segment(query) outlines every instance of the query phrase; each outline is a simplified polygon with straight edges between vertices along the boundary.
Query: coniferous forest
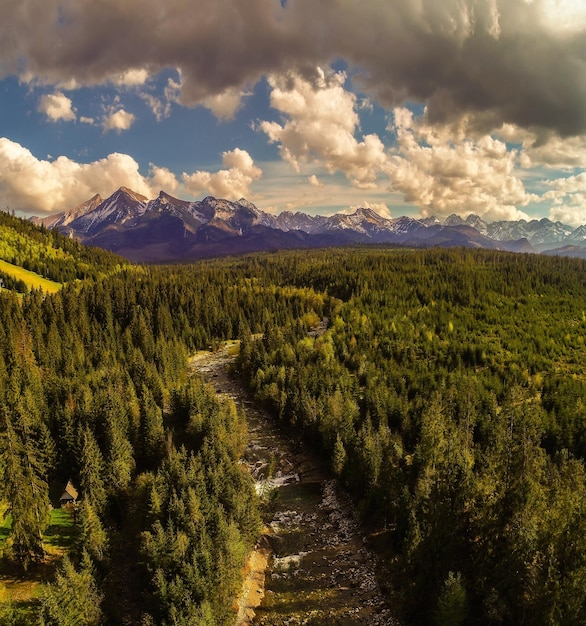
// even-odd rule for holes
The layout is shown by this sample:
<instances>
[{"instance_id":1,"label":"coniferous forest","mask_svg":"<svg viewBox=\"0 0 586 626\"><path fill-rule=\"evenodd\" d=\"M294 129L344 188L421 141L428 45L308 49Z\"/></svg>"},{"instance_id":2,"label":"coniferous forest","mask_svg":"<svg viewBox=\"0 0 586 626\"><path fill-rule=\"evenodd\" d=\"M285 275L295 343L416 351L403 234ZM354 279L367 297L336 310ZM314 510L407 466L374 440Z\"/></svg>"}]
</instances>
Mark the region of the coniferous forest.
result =
<instances>
[{"instance_id":1,"label":"coniferous forest","mask_svg":"<svg viewBox=\"0 0 586 626\"><path fill-rule=\"evenodd\" d=\"M57 294L0 292L0 446L1 498L9 525L1 559L28 573L46 558L45 540L50 512L68 479L79 488L80 498L70 549L57 565L52 581L31 608L4 603L0 624L173 624L219 626L234 621L233 602L240 588L243 558L257 538L261 523L253 481L240 462L246 440L245 416L188 371L189 354L240 338L237 368L254 396L293 434L328 460L331 470L354 496L381 558L381 579L402 623L450 625L586 624L586 264L574 259L466 250L405 250L365 248L277 253L203 262L193 266L136 267L103 252L85 249L48 231L33 228L34 237L51 237L60 260L52 278L66 283ZM33 255L47 270L50 255ZM326 332L310 331L325 320Z\"/></svg>"}]
</instances>

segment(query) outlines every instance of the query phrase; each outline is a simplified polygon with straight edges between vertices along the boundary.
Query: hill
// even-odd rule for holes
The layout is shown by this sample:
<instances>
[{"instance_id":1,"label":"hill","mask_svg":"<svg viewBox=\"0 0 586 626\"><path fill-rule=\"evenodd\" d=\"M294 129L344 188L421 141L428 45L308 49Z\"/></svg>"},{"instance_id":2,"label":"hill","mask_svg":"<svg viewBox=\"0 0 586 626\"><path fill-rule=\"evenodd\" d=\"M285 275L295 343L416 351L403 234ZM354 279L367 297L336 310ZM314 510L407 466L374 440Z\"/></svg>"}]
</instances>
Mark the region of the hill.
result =
<instances>
[{"instance_id":1,"label":"hill","mask_svg":"<svg viewBox=\"0 0 586 626\"><path fill-rule=\"evenodd\" d=\"M126 260L99 248L92 249L55 231L51 231L42 225L37 225L4 212L0 212L0 286L24 294L32 289L40 289L49 293L58 290L62 284L106 274L118 266L126 264Z\"/></svg>"}]
</instances>

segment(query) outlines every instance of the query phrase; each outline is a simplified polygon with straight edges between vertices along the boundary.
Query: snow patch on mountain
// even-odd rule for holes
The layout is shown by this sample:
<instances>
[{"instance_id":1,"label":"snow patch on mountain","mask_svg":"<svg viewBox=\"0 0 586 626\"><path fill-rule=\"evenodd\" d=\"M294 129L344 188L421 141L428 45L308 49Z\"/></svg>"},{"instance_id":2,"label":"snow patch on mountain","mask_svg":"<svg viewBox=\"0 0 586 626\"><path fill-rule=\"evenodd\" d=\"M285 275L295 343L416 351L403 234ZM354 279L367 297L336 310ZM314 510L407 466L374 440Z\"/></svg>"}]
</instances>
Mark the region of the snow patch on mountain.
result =
<instances>
[{"instance_id":1,"label":"snow patch on mountain","mask_svg":"<svg viewBox=\"0 0 586 626\"><path fill-rule=\"evenodd\" d=\"M191 245L214 245L219 252L233 250L230 237L247 238L249 249L275 248L374 242L391 244L484 247L523 251L535 251L558 248L565 245L586 243L586 225L575 229L558 221L554 222L549 219L487 222L477 215L471 214L464 218L453 213L443 222L434 216L418 219L405 216L387 219L369 208L358 208L351 213L343 212L327 216L285 211L277 216L261 210L243 197L236 202L209 196L200 201L181 200L162 191L151 200L123 186L105 199L98 195L69 211L35 221L49 227L56 227L89 243L97 241L96 245L109 245L110 231L115 232L116 245L140 249L141 245L153 245L157 242L176 248L178 232L183 240L193 238Z\"/></svg>"}]
</instances>

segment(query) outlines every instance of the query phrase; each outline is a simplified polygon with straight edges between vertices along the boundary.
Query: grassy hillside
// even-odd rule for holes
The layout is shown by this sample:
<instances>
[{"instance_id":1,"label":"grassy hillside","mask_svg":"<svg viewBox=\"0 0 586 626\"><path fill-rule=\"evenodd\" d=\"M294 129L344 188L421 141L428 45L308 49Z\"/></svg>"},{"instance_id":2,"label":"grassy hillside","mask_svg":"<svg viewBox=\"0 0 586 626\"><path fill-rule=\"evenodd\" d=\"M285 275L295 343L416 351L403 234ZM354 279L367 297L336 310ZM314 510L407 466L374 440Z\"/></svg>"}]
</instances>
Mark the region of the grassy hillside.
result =
<instances>
[{"instance_id":1,"label":"grassy hillside","mask_svg":"<svg viewBox=\"0 0 586 626\"><path fill-rule=\"evenodd\" d=\"M13 264L0 260L0 277L2 288L15 290L12 282L10 278L16 283L16 290L22 293L24 290L29 291L32 289L40 289L47 293L55 293L61 288L62 284L45 278L35 273Z\"/></svg>"},{"instance_id":2,"label":"grassy hillside","mask_svg":"<svg viewBox=\"0 0 586 626\"><path fill-rule=\"evenodd\" d=\"M4 288L22 293L39 288L48 293L53 293L59 289L61 284L109 274L113 269L127 263L123 259L103 250L86 247L56 232L48 230L4 212L0 212L0 277Z\"/></svg>"}]
</instances>

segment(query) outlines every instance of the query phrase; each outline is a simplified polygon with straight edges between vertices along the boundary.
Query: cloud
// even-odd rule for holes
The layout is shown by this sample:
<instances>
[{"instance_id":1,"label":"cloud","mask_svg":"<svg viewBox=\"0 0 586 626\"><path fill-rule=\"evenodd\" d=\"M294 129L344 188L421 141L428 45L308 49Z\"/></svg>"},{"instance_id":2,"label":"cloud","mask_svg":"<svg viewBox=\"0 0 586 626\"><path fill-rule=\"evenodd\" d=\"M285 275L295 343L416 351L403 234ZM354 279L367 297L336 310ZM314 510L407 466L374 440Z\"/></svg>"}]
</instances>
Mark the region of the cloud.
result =
<instances>
[{"instance_id":1,"label":"cloud","mask_svg":"<svg viewBox=\"0 0 586 626\"><path fill-rule=\"evenodd\" d=\"M387 219L391 219L392 215L390 210L386 203L373 203L366 201L362 204L363 207L371 209L383 217Z\"/></svg>"},{"instance_id":2,"label":"cloud","mask_svg":"<svg viewBox=\"0 0 586 626\"><path fill-rule=\"evenodd\" d=\"M112 130L119 132L129 129L135 121L136 119L135 115L126 111L123 109L119 109L108 114L103 118L102 125L105 132Z\"/></svg>"},{"instance_id":3,"label":"cloud","mask_svg":"<svg viewBox=\"0 0 586 626\"><path fill-rule=\"evenodd\" d=\"M310 176L309 175L308 180L309 184L314 187L318 187L323 186L323 185L315 174L314 174Z\"/></svg>"},{"instance_id":4,"label":"cloud","mask_svg":"<svg viewBox=\"0 0 586 626\"><path fill-rule=\"evenodd\" d=\"M343 87L347 77L344 72L335 73L318 68L312 76L304 76L296 72L290 72L286 75L269 77L271 89L270 105L285 116L285 122L262 121L259 126L272 143L277 143L282 157L298 172L301 163L314 161L323 163L330 172L342 171L355 186L362 188L375 188L377 176L386 159L384 147L379 137L374 134L365 135L360 142L354 137L360 120L355 110L357 103L357 97Z\"/></svg>"},{"instance_id":5,"label":"cloud","mask_svg":"<svg viewBox=\"0 0 586 626\"><path fill-rule=\"evenodd\" d=\"M76 111L72 107L72 101L60 91L53 94L45 94L41 96L38 107L38 111L46 115L51 122L64 121L76 121Z\"/></svg>"},{"instance_id":6,"label":"cloud","mask_svg":"<svg viewBox=\"0 0 586 626\"><path fill-rule=\"evenodd\" d=\"M550 210L550 217L554 220L559 220L567 224L577 226L586 223L586 171L580 174L545 182L550 189L543 196L545 200L551 201L554 204Z\"/></svg>"},{"instance_id":7,"label":"cloud","mask_svg":"<svg viewBox=\"0 0 586 626\"><path fill-rule=\"evenodd\" d=\"M135 87L144 85L149 76L148 70L141 68L133 68L125 71L114 78L113 81L116 85L123 87Z\"/></svg>"},{"instance_id":8,"label":"cloud","mask_svg":"<svg viewBox=\"0 0 586 626\"><path fill-rule=\"evenodd\" d=\"M394 112L394 128L397 139L397 145L389 161L387 172L391 180L391 188L404 194L405 200L418 206L423 216L446 216L452 213L466 214L475 213L490 220L505 219L518 219L528 217L518 207L539 199L525 190L522 180L516 173L519 157L519 151L508 149L506 143L488 135L474 139L464 139L454 142L452 132L427 124L424 118L415 118L412 112L404 108L397 108Z\"/></svg>"},{"instance_id":9,"label":"cloud","mask_svg":"<svg viewBox=\"0 0 586 626\"><path fill-rule=\"evenodd\" d=\"M171 103L168 101L164 101L149 93L141 93L140 96L146 103L153 113L158 121L169 117L171 112Z\"/></svg>"},{"instance_id":10,"label":"cloud","mask_svg":"<svg viewBox=\"0 0 586 626\"><path fill-rule=\"evenodd\" d=\"M205 99L202 104L212 112L217 119L224 120L232 120L242 105L243 98L251 93L235 89L228 89L225 92L211 96Z\"/></svg>"},{"instance_id":11,"label":"cloud","mask_svg":"<svg viewBox=\"0 0 586 626\"><path fill-rule=\"evenodd\" d=\"M559 198L549 212L549 217L554 221L558 220L566 224L577 227L586 223L586 192L580 192Z\"/></svg>"},{"instance_id":12,"label":"cloud","mask_svg":"<svg viewBox=\"0 0 586 626\"><path fill-rule=\"evenodd\" d=\"M151 163L150 166L151 177L148 183L151 189L156 190L163 190L169 193L173 193L179 188L179 183L173 173L167 168L157 166Z\"/></svg>"},{"instance_id":13,"label":"cloud","mask_svg":"<svg viewBox=\"0 0 586 626\"><path fill-rule=\"evenodd\" d=\"M285 76L270 78L271 92L271 105L284 116L282 123L263 121L258 125L271 141L278 144L282 158L297 171L305 164L310 163L325 167L330 174L341 172L359 189L375 190L384 184L389 191L402 193L405 201L418 207L422 215L446 216L452 213L476 213L488 219L519 219L527 216L519 208L537 200L537 196L527 192L517 172L521 162L521 150L509 149L505 142L487 134L480 134L473 138L466 137L470 119L464 117L447 125L430 124L428 111L418 118L408 109L398 106L393 113L393 122L387 130L395 134L396 145L387 149L378 135L372 134L357 138L360 121L356 110L361 108L356 96L344 88L346 77L344 73L325 72L318 69L317 73L303 75L291 72Z\"/></svg>"},{"instance_id":14,"label":"cloud","mask_svg":"<svg viewBox=\"0 0 586 626\"><path fill-rule=\"evenodd\" d=\"M135 85L165 69L179 69L182 75L180 101L187 105L200 104L222 94L240 91L263 77L343 59L366 91L389 109L408 102L427 103L430 122L447 122L468 114L472 123L486 132L507 122L521 127L549 129L564 137L586 133L586 51L583 44L586 27L585 3L553 0L445 0L441 2L404 0L365 0L361 2L294 0L282 3L271 0L249 0L245 5L239 0L130 0L81 3L75 0L31 0L25 4L1 0L3 23L0 27L0 66L3 75L14 74L33 83L92 85L116 82Z\"/></svg>"},{"instance_id":15,"label":"cloud","mask_svg":"<svg viewBox=\"0 0 586 626\"><path fill-rule=\"evenodd\" d=\"M172 174L167 170L152 166L150 178L140 174L138 163L130 156L118 153L113 153L102 159L87 164L79 163L62 156L52 161L38 159L28 150L19 144L6 138L0 138L0 160L3 165L0 169L0 205L27 214L47 214L71 209L97 193L104 195L111 193L120 186L126 186L148 197L154 197L163 183L166 189L174 188L172 184Z\"/></svg>"},{"instance_id":16,"label":"cloud","mask_svg":"<svg viewBox=\"0 0 586 626\"><path fill-rule=\"evenodd\" d=\"M391 219L392 215L390 210L386 204L387 203L372 203L368 201L364 201L358 204L352 204L347 208L331 213L330 215L340 214L351 215L355 213L358 209L363 208L367 208L373 210L374 212L387 219Z\"/></svg>"},{"instance_id":17,"label":"cloud","mask_svg":"<svg viewBox=\"0 0 586 626\"><path fill-rule=\"evenodd\" d=\"M217 197L229 199L239 199L243 197L250 197L250 184L262 177L262 170L254 164L252 157L244 150L237 148L231 151L223 153L223 164L226 168L214 173L203 171L197 171L192 174L183 173L182 180L185 188L196 195L205 192L209 193Z\"/></svg>"}]
</instances>

